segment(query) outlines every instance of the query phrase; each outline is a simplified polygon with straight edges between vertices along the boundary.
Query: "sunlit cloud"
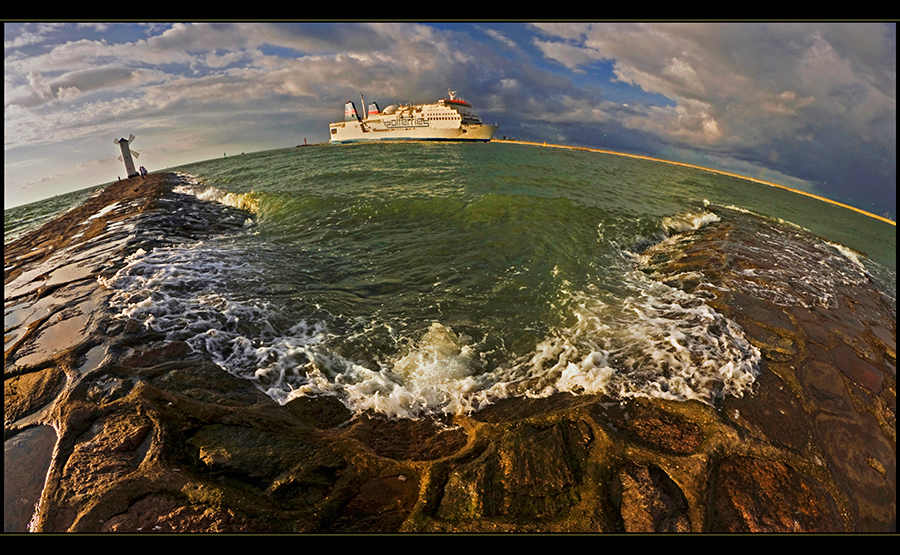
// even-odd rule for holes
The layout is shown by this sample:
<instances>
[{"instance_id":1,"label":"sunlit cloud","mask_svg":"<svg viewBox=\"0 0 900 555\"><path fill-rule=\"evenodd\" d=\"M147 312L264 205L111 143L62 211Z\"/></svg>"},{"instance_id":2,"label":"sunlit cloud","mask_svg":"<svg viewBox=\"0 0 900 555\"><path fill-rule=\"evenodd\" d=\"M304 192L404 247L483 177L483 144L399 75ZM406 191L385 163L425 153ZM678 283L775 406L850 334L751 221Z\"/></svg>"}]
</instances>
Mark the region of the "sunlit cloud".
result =
<instances>
[{"instance_id":1,"label":"sunlit cloud","mask_svg":"<svg viewBox=\"0 0 900 555\"><path fill-rule=\"evenodd\" d=\"M98 160L110 158L111 141L100 136L134 133L149 145L182 145L175 159L190 163L192 151L209 153L219 140L238 145L242 135L256 147L271 148L327 139L327 123L341 116L343 102L360 94L382 103L423 102L455 89L472 101L483 118L500 124L500 134L533 140L560 140L635 151L715 154L716 164L754 160L777 174L829 185L867 173L872 189L896 182L896 36L894 24L820 24L466 23L428 24L406 23L224 23L113 23L5 24L5 107L4 128L8 184L40 179L15 165L30 150L77 140L96 141L91 156ZM887 190L865 195L893 205L896 192Z\"/></svg>"}]
</instances>

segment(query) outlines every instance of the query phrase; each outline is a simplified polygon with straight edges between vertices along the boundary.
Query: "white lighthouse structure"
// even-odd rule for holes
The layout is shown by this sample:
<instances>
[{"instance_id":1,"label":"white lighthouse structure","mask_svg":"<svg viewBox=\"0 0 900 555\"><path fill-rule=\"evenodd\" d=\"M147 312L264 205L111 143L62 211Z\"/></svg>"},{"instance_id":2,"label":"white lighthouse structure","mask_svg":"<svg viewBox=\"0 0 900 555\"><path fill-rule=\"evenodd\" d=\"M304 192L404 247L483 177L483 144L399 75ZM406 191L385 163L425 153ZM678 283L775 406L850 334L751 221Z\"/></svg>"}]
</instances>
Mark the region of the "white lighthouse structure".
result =
<instances>
[{"instance_id":1,"label":"white lighthouse structure","mask_svg":"<svg viewBox=\"0 0 900 555\"><path fill-rule=\"evenodd\" d=\"M118 158L118 160L123 161L125 165L127 177L133 177L138 175L133 162L132 155L136 158L139 157L139 153L135 151L131 151L129 147L130 143L135 139L134 135L130 135L128 139L123 138L119 139L114 139L114 144L118 144L121 150L121 154Z\"/></svg>"}]
</instances>

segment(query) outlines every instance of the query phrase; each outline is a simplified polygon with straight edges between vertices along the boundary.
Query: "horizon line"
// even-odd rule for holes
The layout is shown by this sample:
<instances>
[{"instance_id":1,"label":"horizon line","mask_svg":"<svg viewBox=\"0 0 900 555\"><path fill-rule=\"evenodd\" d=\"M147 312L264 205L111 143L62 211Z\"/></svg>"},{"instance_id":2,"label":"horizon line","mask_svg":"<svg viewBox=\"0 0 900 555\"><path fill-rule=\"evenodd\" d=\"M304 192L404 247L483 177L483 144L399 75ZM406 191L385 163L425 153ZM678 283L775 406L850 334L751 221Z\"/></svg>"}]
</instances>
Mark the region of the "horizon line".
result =
<instances>
[{"instance_id":1,"label":"horizon line","mask_svg":"<svg viewBox=\"0 0 900 555\"><path fill-rule=\"evenodd\" d=\"M834 200L783 185L766 181L751 177L716 169L642 155L632 154L596 148L554 144L543 142L524 141L509 139L491 139L494 142L579 150L635 158L687 167L706 171L782 189L819 200L840 207L851 210L864 215L890 224L896 227L896 222L892 220Z\"/></svg>"}]
</instances>

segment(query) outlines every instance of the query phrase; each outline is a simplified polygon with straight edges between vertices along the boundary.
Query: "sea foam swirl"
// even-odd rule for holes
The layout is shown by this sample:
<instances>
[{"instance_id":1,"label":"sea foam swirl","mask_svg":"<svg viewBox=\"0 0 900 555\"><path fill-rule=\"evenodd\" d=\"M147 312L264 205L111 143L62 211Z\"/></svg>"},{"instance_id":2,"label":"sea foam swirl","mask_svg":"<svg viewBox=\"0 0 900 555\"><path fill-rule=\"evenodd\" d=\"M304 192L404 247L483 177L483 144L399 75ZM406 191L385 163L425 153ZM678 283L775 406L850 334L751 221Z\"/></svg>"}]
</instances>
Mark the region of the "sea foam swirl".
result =
<instances>
[{"instance_id":1,"label":"sea foam swirl","mask_svg":"<svg viewBox=\"0 0 900 555\"><path fill-rule=\"evenodd\" d=\"M741 330L697 298L649 278L638 268L628 270L616 298L595 286L572 292L566 279L561 281L560 321L568 323L554 329L527 354L485 368L485 339L477 340L453 329L453 323L435 321L413 336L398 336L393 323L376 317L356 318L355 335L371 335L385 328L394 353L364 360L341 354L341 346L351 341L341 320L326 312L301 316L289 313L254 288L266 289L264 273L252 263L253 257L228 241L213 239L136 250L117 274L103 283L114 292L111 303L121 318L133 319L175 341L183 341L228 371L251 381L281 404L303 395L334 395L354 411L374 411L394 417L413 418L430 413L468 413L501 398L519 395L544 396L557 392L610 395L615 397L652 396L712 403L722 395L743 396L753 382L760 353L742 337ZM718 220L713 213L687 213L667 218L662 225L672 236ZM227 195L206 187L199 196L249 207L247 197ZM640 258L624 252L621 259L632 266Z\"/></svg>"}]
</instances>

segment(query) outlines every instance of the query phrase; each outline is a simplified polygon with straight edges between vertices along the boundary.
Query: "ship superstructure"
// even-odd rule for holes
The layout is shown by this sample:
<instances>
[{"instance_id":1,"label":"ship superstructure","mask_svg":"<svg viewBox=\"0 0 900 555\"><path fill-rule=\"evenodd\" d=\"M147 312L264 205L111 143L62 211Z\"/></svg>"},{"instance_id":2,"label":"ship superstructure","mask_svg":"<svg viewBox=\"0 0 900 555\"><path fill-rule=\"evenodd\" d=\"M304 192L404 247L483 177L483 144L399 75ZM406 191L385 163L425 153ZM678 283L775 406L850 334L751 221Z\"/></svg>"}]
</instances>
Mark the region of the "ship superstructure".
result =
<instances>
[{"instance_id":1,"label":"ship superstructure","mask_svg":"<svg viewBox=\"0 0 900 555\"><path fill-rule=\"evenodd\" d=\"M374 101L366 106L365 99L360 95L361 106L367 109L363 117L359 115L353 101L346 101L344 121L330 124L330 143L344 143L368 141L405 140L473 141L490 141L499 126L484 124L478 115L471 110L471 104L457 97L455 91L448 91L448 96L433 103L413 105L407 104L403 105L393 104L388 106L382 111Z\"/></svg>"}]
</instances>

